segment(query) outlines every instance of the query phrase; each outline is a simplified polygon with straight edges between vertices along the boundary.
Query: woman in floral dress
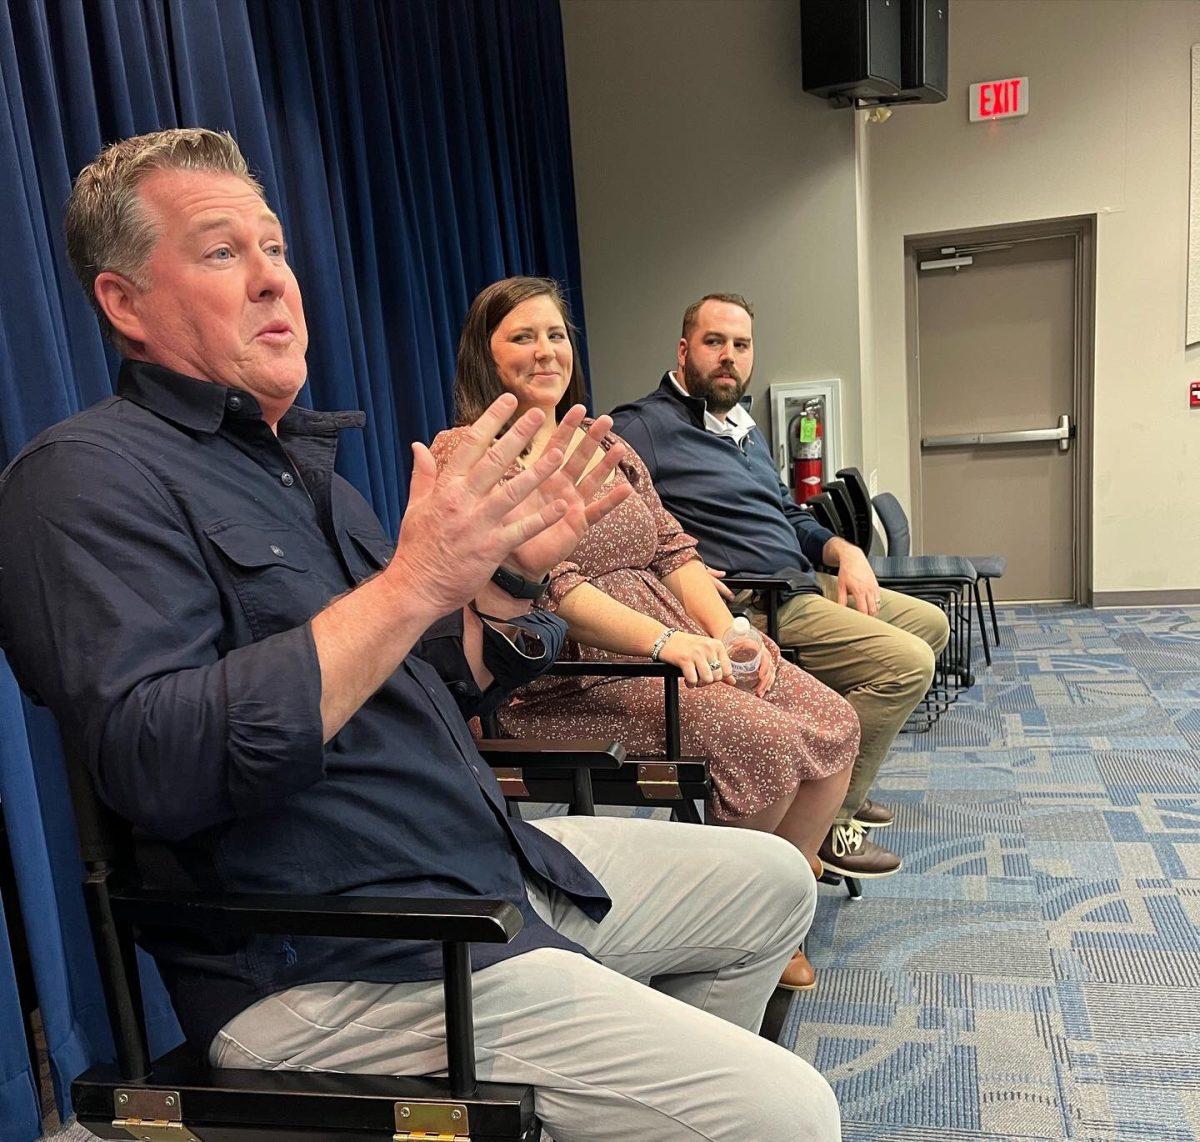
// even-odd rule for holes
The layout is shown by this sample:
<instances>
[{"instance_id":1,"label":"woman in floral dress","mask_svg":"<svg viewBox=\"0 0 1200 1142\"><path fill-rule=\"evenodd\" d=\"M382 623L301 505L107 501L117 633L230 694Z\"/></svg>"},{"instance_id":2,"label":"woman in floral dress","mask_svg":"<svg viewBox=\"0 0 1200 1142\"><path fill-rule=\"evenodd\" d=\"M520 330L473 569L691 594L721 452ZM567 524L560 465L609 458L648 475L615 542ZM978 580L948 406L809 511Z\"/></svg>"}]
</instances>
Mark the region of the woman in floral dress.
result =
<instances>
[{"instance_id":1,"label":"woman in floral dress","mask_svg":"<svg viewBox=\"0 0 1200 1142\"><path fill-rule=\"evenodd\" d=\"M634 492L590 530L571 557L554 569L541 605L567 621L569 641L562 659L578 661L644 660L653 655L679 667L685 677L679 704L683 753L708 758L712 789L706 816L710 822L776 833L803 851L817 870L816 853L841 804L858 747L859 726L851 704L781 656L768 638L754 691L736 688L722 636L733 620L696 550L696 543L663 507L643 462L610 431L601 446L624 450L612 478L627 480ZM459 425L470 424L505 389L518 397L518 414L536 406L547 418L520 464L527 466L539 457L563 413L583 397L569 317L556 284L546 279L510 278L484 289L471 306L459 346L455 393ZM655 678L548 678L524 687L498 715L503 731L516 736L617 739L632 753L649 754L663 749L662 688ZM441 432L431 447L436 461L444 465L466 430L460 427ZM781 982L810 986L811 968L800 952ZM585 420L578 434L595 423Z\"/></svg>"}]
</instances>

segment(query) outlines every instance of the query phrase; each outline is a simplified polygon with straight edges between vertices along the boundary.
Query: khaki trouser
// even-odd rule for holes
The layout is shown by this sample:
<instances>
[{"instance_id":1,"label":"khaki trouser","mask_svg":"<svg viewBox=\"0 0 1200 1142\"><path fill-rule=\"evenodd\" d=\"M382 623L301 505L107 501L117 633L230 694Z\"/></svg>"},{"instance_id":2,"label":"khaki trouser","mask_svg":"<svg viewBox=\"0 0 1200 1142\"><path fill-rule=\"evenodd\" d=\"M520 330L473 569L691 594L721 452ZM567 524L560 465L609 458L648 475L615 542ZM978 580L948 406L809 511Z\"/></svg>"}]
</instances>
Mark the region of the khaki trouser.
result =
<instances>
[{"instance_id":1,"label":"khaki trouser","mask_svg":"<svg viewBox=\"0 0 1200 1142\"><path fill-rule=\"evenodd\" d=\"M780 974L810 925L817 895L804 855L780 838L758 832L609 817L560 817L534 823L567 847L599 878L614 901L606 919L593 923L565 897L529 884L530 903L544 920L597 957L556 949L535 949L473 973L475 1048L480 1080L534 1085L536 1107L555 1142L745 1142L838 1142L839 1110L830 1086L806 1061L754 1034ZM333 982L302 985L257 1002L218 1032L210 1051L211 1062L221 1067L407 1074L445 1074L446 1058L441 980L410 983Z\"/></svg>"},{"instance_id":2,"label":"khaki trouser","mask_svg":"<svg viewBox=\"0 0 1200 1142\"><path fill-rule=\"evenodd\" d=\"M933 604L882 588L878 619L865 615L849 606L838 605L837 578L819 573L815 576L823 594L805 593L788 600L779 609L779 643L798 650L801 667L847 699L857 711L861 728L861 743L849 787L838 819L850 818L864 803L895 737L932 682L935 660L950 639L946 615ZM766 613L752 608L749 613L756 626L765 631Z\"/></svg>"}]
</instances>

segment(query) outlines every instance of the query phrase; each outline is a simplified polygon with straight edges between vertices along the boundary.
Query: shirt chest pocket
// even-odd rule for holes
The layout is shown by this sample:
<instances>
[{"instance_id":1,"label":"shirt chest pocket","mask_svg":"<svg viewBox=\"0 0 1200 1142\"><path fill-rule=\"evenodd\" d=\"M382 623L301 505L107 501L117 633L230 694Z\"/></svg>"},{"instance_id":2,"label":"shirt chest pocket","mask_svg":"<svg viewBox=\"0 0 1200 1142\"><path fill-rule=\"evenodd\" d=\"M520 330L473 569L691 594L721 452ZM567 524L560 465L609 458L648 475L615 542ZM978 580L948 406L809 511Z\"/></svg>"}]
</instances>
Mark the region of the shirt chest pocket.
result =
<instances>
[{"instance_id":1,"label":"shirt chest pocket","mask_svg":"<svg viewBox=\"0 0 1200 1142\"><path fill-rule=\"evenodd\" d=\"M376 529L354 526L345 529L351 544L342 543L342 548L356 581L360 582L387 567L394 552L394 544Z\"/></svg>"},{"instance_id":2,"label":"shirt chest pocket","mask_svg":"<svg viewBox=\"0 0 1200 1142\"><path fill-rule=\"evenodd\" d=\"M335 591L310 569L309 561L298 547L296 531L236 523L223 522L205 527L205 535L217 550L227 583L231 585L255 638L261 638L303 624L322 608Z\"/></svg>"}]
</instances>

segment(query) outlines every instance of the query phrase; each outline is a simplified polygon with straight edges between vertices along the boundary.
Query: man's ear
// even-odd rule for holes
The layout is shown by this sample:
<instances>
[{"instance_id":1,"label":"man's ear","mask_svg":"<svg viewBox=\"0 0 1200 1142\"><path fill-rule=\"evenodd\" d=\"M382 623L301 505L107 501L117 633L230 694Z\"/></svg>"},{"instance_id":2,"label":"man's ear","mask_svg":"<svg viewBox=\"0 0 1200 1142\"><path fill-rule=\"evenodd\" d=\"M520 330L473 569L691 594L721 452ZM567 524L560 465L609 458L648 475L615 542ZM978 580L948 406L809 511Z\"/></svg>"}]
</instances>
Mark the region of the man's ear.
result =
<instances>
[{"instance_id":1,"label":"man's ear","mask_svg":"<svg viewBox=\"0 0 1200 1142\"><path fill-rule=\"evenodd\" d=\"M93 287L97 302L116 332L132 343L140 343L145 341L144 329L137 305L138 296L141 292L135 284L123 275L112 271L104 271L97 275Z\"/></svg>"},{"instance_id":2,"label":"man's ear","mask_svg":"<svg viewBox=\"0 0 1200 1142\"><path fill-rule=\"evenodd\" d=\"M680 382L682 385L682 379L683 371L687 355L687 340L681 337L677 346L677 365L680 375Z\"/></svg>"}]
</instances>

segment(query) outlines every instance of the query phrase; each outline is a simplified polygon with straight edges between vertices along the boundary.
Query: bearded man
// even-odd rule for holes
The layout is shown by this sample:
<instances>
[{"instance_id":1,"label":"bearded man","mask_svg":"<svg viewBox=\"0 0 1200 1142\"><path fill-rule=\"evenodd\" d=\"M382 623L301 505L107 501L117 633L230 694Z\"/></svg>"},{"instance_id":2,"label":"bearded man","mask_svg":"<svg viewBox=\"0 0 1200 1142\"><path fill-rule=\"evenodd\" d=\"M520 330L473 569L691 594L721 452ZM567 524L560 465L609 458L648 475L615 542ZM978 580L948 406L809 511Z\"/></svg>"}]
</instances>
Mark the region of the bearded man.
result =
<instances>
[{"instance_id":1,"label":"bearded man","mask_svg":"<svg viewBox=\"0 0 1200 1142\"><path fill-rule=\"evenodd\" d=\"M737 294L709 294L686 308L677 349L677 369L665 374L655 392L613 411L614 427L646 462L664 505L697 540L705 562L715 574L788 575L797 585L779 607L780 644L798 649L802 667L852 702L859 717L863 736L844 804L818 855L829 870L857 878L887 876L901 869L901 857L867 838L866 830L885 828L894 821L891 810L869 799L869 791L897 733L931 684L936 656L950 638L946 617L933 605L880 587L863 552L818 524L812 515L795 504L776 472L770 446L742 401L750 381L754 361L753 310L749 300ZM766 616L748 596L743 600L755 624L765 628Z\"/></svg>"}]
</instances>

